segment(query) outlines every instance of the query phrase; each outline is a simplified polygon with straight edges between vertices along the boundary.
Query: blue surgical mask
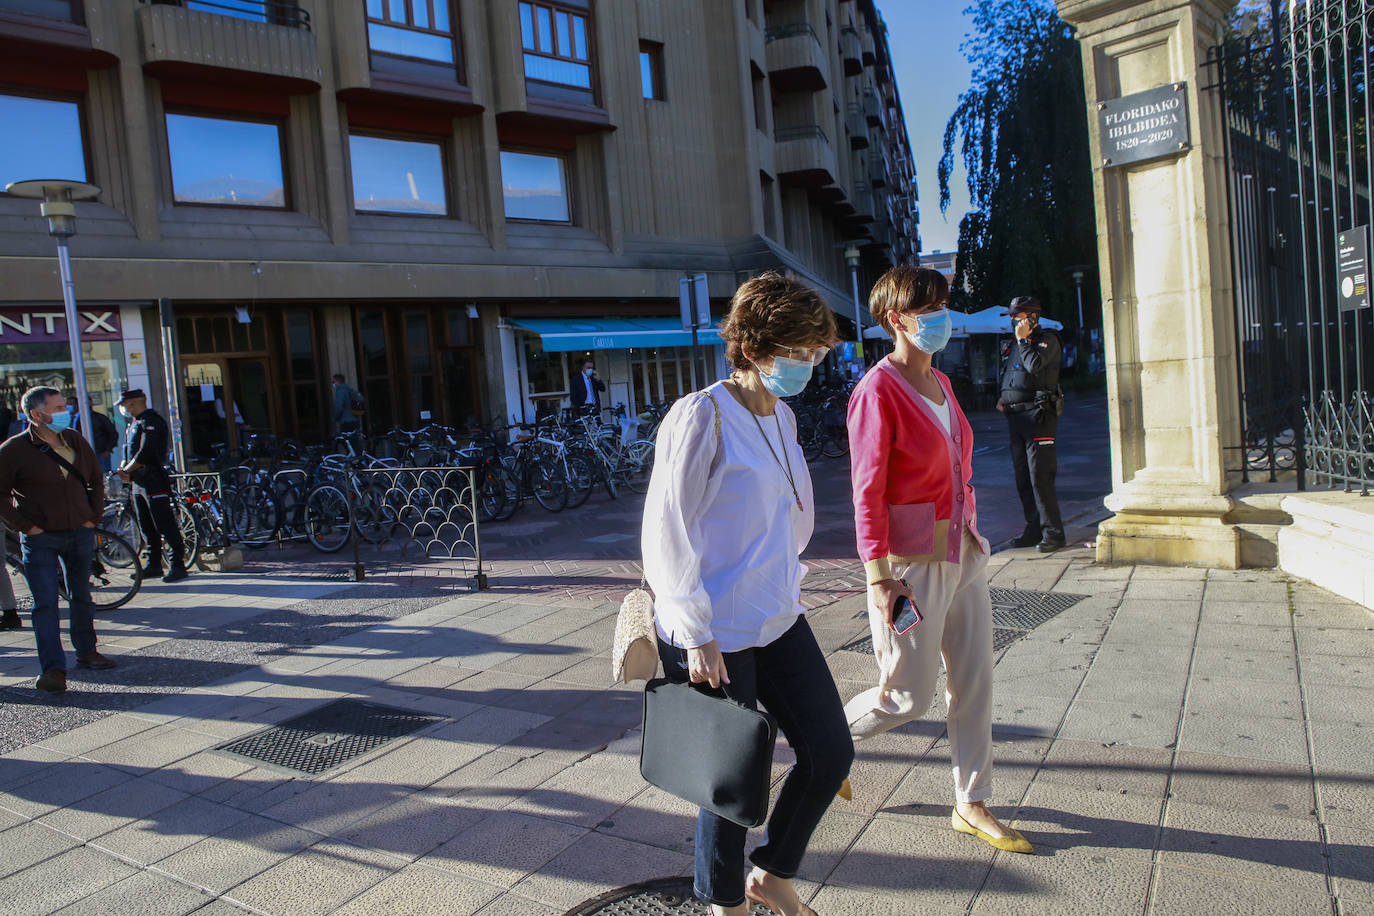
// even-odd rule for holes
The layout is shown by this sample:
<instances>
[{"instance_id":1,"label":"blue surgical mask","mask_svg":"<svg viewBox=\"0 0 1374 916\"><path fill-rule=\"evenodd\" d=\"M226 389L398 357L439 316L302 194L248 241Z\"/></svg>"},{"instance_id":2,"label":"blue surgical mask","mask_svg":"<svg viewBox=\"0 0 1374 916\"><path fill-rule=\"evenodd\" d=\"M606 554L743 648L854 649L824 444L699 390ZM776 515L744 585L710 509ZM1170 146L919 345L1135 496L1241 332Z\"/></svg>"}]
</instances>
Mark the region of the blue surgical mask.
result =
<instances>
[{"instance_id":1,"label":"blue surgical mask","mask_svg":"<svg viewBox=\"0 0 1374 916\"><path fill-rule=\"evenodd\" d=\"M903 330L912 344L924 353L933 354L943 349L948 343L952 334L952 318L947 308L939 311L910 317L915 325L914 331Z\"/></svg>"},{"instance_id":2,"label":"blue surgical mask","mask_svg":"<svg viewBox=\"0 0 1374 916\"><path fill-rule=\"evenodd\" d=\"M54 415L53 415L48 425L52 430L59 433L71 427L72 416L70 412L64 410Z\"/></svg>"},{"instance_id":3,"label":"blue surgical mask","mask_svg":"<svg viewBox=\"0 0 1374 916\"><path fill-rule=\"evenodd\" d=\"M766 373L755 363L755 367L766 390L777 398L783 398L793 396L803 391L811 378L814 368L811 362L791 359L784 357L774 357L772 374Z\"/></svg>"}]
</instances>

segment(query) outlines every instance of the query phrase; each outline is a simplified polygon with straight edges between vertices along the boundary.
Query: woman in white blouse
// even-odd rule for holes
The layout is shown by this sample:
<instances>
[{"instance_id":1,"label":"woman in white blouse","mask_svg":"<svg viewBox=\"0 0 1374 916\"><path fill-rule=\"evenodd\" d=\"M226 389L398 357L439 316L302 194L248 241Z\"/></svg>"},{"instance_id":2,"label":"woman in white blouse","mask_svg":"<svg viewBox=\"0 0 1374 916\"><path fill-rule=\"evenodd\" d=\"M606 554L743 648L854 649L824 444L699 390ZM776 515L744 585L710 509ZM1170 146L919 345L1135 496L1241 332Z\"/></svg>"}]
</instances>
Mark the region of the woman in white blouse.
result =
<instances>
[{"instance_id":1,"label":"woman in white blouse","mask_svg":"<svg viewBox=\"0 0 1374 916\"><path fill-rule=\"evenodd\" d=\"M754 869L744 878L745 828L704 810L699 814L695 853L695 891L716 916L746 914L749 900L762 903L781 916L812 914L791 885L812 834L848 774L854 751L839 695L823 655L803 615L799 592L805 569L799 558L815 527L812 487L791 409L778 399L800 393L836 335L832 313L809 288L775 273L766 273L740 286L720 334L727 341L732 377L677 401L658 432L654 470L644 510L642 541L645 576L654 593L660 655L668 677L722 687L730 698L754 708L761 703L776 720L797 756L768 822L764 842L750 855Z\"/></svg>"}]
</instances>

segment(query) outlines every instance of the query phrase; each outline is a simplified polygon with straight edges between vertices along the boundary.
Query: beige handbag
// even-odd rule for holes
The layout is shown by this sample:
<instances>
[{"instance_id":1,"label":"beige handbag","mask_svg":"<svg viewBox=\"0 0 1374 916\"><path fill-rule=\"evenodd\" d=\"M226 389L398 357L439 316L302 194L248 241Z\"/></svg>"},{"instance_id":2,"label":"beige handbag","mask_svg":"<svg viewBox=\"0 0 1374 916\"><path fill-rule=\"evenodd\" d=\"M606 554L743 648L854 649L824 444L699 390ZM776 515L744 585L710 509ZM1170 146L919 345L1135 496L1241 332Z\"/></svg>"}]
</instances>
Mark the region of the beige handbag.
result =
<instances>
[{"instance_id":1,"label":"beige handbag","mask_svg":"<svg viewBox=\"0 0 1374 916\"><path fill-rule=\"evenodd\" d=\"M653 599L642 578L640 586L631 591L622 602L617 618L611 662L613 685L638 680L649 680L657 675L659 661L654 616ZM721 422L719 405L708 391L714 410L714 426L718 447L721 440Z\"/></svg>"},{"instance_id":2,"label":"beige handbag","mask_svg":"<svg viewBox=\"0 0 1374 916\"><path fill-rule=\"evenodd\" d=\"M653 600L650 594L642 585L625 596L618 613L612 655L612 684L651 679L656 676L659 662L653 614Z\"/></svg>"}]
</instances>

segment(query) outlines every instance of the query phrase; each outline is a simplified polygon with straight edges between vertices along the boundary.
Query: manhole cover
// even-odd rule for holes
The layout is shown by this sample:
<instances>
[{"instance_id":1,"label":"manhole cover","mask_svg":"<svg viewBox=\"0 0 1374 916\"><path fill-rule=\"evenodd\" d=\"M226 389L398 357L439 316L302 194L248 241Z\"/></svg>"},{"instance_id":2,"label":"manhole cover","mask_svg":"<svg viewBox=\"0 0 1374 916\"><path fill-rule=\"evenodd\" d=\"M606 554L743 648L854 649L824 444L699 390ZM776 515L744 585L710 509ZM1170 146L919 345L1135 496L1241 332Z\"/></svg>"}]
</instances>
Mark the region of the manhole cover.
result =
<instances>
[{"instance_id":1,"label":"manhole cover","mask_svg":"<svg viewBox=\"0 0 1374 916\"><path fill-rule=\"evenodd\" d=\"M991 587L990 591L993 607L993 651L999 650L1088 596L1064 593L1042 592ZM871 636L865 636L841 647L843 650L873 655L874 649Z\"/></svg>"},{"instance_id":2,"label":"manhole cover","mask_svg":"<svg viewBox=\"0 0 1374 916\"><path fill-rule=\"evenodd\" d=\"M220 746L216 750L309 775L322 773L394 739L408 734L445 718L352 699L343 699L287 720L270 728Z\"/></svg>"},{"instance_id":3,"label":"manhole cover","mask_svg":"<svg viewBox=\"0 0 1374 916\"><path fill-rule=\"evenodd\" d=\"M614 890L578 905L567 912L564 916L710 916L710 906L696 899L693 894L692 879L676 877L654 880ZM750 916L770 916L769 910L756 904L750 911Z\"/></svg>"}]
</instances>

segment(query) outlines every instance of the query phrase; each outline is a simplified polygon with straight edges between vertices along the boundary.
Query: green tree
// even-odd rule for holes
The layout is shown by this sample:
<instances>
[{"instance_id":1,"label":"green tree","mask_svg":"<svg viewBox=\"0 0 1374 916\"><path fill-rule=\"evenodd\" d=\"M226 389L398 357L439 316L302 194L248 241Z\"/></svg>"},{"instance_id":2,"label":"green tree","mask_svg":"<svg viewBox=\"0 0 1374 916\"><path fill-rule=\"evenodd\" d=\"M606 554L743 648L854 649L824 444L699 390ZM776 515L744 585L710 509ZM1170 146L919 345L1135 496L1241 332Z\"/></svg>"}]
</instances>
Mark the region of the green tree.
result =
<instances>
[{"instance_id":1,"label":"green tree","mask_svg":"<svg viewBox=\"0 0 1374 916\"><path fill-rule=\"evenodd\" d=\"M973 79L946 127L939 171L942 213L949 206L949 184L958 154L967 170L969 192L974 209L961 220L952 305L967 311L1007 302L1016 295L1036 295L1049 313L1072 329L1077 323L1077 306L1070 266L1096 263L1097 246L1088 132L1080 49L1069 26L1059 18L1051 0L977 0L965 11L974 24L961 49L973 65ZM1095 269L1083 285L1085 324L1097 326L1098 299Z\"/></svg>"}]
</instances>

